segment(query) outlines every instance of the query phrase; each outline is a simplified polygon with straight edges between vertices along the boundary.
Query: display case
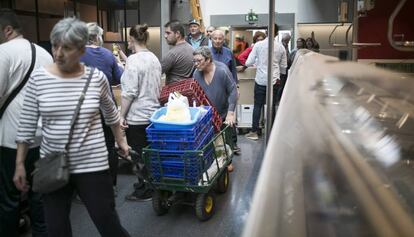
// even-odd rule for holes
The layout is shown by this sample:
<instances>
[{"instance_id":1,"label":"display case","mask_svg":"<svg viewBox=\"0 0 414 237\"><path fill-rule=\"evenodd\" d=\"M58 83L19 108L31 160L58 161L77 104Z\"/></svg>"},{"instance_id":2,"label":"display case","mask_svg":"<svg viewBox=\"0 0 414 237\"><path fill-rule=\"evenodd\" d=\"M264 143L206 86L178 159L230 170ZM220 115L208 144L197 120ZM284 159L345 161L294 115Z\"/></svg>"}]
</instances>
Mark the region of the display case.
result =
<instances>
[{"instance_id":1,"label":"display case","mask_svg":"<svg viewBox=\"0 0 414 237\"><path fill-rule=\"evenodd\" d=\"M340 62L334 58L307 51L301 50L293 63L266 150L264 159L257 183L251 208L243 236L358 236L413 236L414 230L414 96L414 79L402 74L393 73L370 66L347 62Z\"/></svg>"}]
</instances>

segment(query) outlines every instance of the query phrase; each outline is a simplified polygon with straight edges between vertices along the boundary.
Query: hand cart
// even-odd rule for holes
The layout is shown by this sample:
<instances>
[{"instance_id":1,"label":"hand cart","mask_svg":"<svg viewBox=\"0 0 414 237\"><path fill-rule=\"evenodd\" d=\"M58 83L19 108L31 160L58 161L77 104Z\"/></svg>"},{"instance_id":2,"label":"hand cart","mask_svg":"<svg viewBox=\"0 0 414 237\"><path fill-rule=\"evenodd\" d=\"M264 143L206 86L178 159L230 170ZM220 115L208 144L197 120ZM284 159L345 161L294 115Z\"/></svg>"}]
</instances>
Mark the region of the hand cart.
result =
<instances>
[{"instance_id":1,"label":"hand cart","mask_svg":"<svg viewBox=\"0 0 414 237\"><path fill-rule=\"evenodd\" d=\"M166 214L171 206L177 204L188 204L195 207L196 216L202 221L208 220L214 214L215 208L215 200L214 191L221 193L226 193L229 183L229 173L226 167L231 163L232 157L232 148L233 146L231 136L232 130L228 125L199 150L186 150L179 153L169 154L162 150L152 149L148 147L143 149L142 156L144 160L147 172L146 179L154 190L152 202L153 208L157 215L161 215Z\"/></svg>"}]
</instances>

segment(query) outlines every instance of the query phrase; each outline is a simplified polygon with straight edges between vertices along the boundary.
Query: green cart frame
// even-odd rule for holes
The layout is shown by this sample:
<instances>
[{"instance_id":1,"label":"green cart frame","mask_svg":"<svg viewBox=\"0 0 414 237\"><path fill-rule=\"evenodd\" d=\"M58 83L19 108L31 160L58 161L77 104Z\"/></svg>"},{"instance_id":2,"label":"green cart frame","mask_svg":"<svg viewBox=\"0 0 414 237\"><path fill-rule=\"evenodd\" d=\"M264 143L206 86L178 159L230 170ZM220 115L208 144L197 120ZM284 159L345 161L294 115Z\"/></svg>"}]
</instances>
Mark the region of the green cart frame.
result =
<instances>
[{"instance_id":1,"label":"green cart frame","mask_svg":"<svg viewBox=\"0 0 414 237\"><path fill-rule=\"evenodd\" d=\"M231 137L233 130L227 125L222 131L215 135L211 141L199 150L186 150L182 157L183 163L187 162L188 157L191 157L193 163L196 156L196 162L201 175L197 184L191 184L184 178L177 178L165 177L161 163L163 158L160 155L160 150L147 148L144 148L142 154L148 173L148 181L154 190L152 202L153 208L157 215L161 215L166 214L171 206L177 204L188 204L195 207L196 215L201 221L208 220L214 214L215 208L215 198L213 190L219 193L225 193L229 185L229 174L227 167L232 161L232 153L233 145ZM208 167L205 165L206 155L212 151L213 164ZM212 174L206 170L214 165L217 171ZM157 181L151 171L155 169L159 172ZM150 160L156 157L158 166L154 168L150 167L155 162ZM186 172L184 164L184 173Z\"/></svg>"}]
</instances>

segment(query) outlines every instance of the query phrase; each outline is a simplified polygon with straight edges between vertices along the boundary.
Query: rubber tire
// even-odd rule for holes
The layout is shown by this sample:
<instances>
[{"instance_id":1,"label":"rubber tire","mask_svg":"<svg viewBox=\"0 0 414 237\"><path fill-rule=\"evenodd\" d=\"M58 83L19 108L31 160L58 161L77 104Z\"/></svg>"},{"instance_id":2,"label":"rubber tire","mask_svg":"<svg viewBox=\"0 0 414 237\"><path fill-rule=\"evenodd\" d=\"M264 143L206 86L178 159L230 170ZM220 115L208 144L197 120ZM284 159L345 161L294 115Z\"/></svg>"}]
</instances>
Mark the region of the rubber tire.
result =
<instances>
[{"instance_id":1,"label":"rubber tire","mask_svg":"<svg viewBox=\"0 0 414 237\"><path fill-rule=\"evenodd\" d=\"M229 183L230 181L229 176L229 172L227 168L226 167L222 174L218 177L216 188L216 191L219 193L225 193L228 189Z\"/></svg>"},{"instance_id":2,"label":"rubber tire","mask_svg":"<svg viewBox=\"0 0 414 237\"><path fill-rule=\"evenodd\" d=\"M206 221L212 217L215 211L215 196L210 192L208 193L201 193L196 196L196 198L195 209L197 218L201 221Z\"/></svg>"},{"instance_id":3,"label":"rubber tire","mask_svg":"<svg viewBox=\"0 0 414 237\"><path fill-rule=\"evenodd\" d=\"M156 190L155 190L153 194L152 201L152 205L155 212L158 216L160 216L166 214L168 211L168 206L166 206L165 201L165 197L168 197L168 193L164 191Z\"/></svg>"}]
</instances>

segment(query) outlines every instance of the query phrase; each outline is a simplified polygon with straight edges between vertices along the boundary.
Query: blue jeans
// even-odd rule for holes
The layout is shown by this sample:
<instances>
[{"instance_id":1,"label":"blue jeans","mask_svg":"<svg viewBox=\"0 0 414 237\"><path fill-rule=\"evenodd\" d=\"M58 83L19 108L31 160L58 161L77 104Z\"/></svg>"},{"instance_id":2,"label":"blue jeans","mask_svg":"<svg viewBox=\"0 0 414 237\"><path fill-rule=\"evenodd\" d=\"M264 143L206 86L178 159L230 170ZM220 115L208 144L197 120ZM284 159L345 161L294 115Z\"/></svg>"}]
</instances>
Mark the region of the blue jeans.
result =
<instances>
[{"instance_id":1,"label":"blue jeans","mask_svg":"<svg viewBox=\"0 0 414 237\"><path fill-rule=\"evenodd\" d=\"M254 92L254 101L253 116L252 121L253 119L252 126L252 131L256 133L259 129L259 125L261 114L261 112L266 102L266 91L267 87L266 86L262 86L255 83ZM277 97L278 85L274 84L276 85L273 85L273 107L272 120L274 120L275 116L275 107L277 99Z\"/></svg>"}]
</instances>

